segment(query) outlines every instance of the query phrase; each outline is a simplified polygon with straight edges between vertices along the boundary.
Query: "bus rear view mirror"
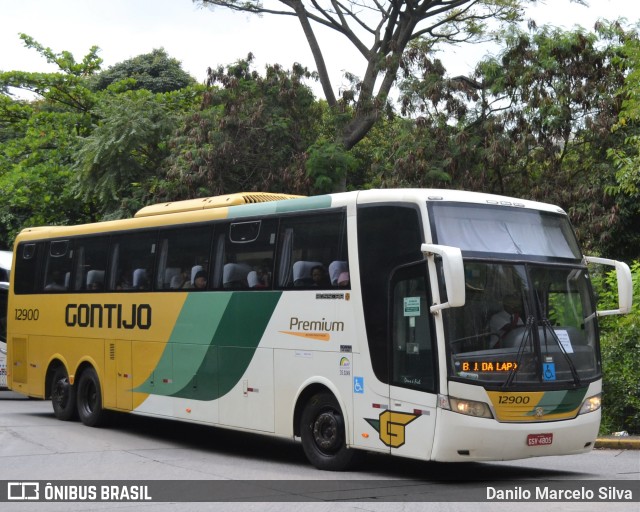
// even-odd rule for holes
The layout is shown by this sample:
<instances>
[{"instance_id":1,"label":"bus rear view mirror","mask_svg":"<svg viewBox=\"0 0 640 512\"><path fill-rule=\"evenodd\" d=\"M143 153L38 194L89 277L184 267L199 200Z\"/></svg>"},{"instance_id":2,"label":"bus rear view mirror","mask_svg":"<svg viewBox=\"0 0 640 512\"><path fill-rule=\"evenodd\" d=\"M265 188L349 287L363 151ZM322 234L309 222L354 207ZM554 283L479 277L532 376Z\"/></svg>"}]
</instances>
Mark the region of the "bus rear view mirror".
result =
<instances>
[{"instance_id":1,"label":"bus rear view mirror","mask_svg":"<svg viewBox=\"0 0 640 512\"><path fill-rule=\"evenodd\" d=\"M421 250L428 258L438 254L442 259L444 282L446 288L448 301L444 303L432 305L430 309L433 314L440 310L451 307L460 307L465 305L465 277L463 261L460 248L433 244L422 244Z\"/></svg>"},{"instance_id":2,"label":"bus rear view mirror","mask_svg":"<svg viewBox=\"0 0 640 512\"><path fill-rule=\"evenodd\" d=\"M629 267L626 263L610 259L595 257L585 256L585 261L589 263L605 265L614 267L616 271L618 291L619 305L619 309L597 311L597 316L602 316L620 314L626 314L630 312L632 307L633 287L631 272Z\"/></svg>"}]
</instances>

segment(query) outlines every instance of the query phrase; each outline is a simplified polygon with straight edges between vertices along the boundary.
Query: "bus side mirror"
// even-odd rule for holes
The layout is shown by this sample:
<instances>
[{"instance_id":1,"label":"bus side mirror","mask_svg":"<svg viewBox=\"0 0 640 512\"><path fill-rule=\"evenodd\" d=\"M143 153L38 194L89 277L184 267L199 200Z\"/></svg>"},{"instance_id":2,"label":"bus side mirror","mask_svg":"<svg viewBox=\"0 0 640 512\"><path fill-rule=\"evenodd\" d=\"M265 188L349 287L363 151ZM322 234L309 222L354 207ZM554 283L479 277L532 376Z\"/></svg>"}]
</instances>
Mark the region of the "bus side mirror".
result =
<instances>
[{"instance_id":1,"label":"bus side mirror","mask_svg":"<svg viewBox=\"0 0 640 512\"><path fill-rule=\"evenodd\" d=\"M451 307L460 307L465 305L465 277L463 261L460 248L431 244L422 244L421 250L427 258L431 257L436 254L442 257L444 279L448 301L444 303L433 305L430 309L433 314L440 310Z\"/></svg>"},{"instance_id":2,"label":"bus side mirror","mask_svg":"<svg viewBox=\"0 0 640 512\"><path fill-rule=\"evenodd\" d=\"M619 302L619 309L611 310L598 311L595 313L599 316L621 314L625 314L631 312L633 293L633 283L630 268L626 263L614 260L603 258L585 256L585 262L599 264L615 267L617 279Z\"/></svg>"}]
</instances>

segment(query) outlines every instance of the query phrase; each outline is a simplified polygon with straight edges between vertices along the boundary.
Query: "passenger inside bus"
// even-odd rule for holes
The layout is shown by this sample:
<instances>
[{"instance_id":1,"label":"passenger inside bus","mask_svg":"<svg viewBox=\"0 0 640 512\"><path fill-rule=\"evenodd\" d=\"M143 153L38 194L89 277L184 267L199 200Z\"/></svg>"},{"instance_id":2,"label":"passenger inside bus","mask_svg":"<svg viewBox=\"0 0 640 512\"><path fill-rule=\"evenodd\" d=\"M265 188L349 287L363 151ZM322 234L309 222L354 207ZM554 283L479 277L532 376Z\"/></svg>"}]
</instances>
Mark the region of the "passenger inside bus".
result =
<instances>
[{"instance_id":1,"label":"passenger inside bus","mask_svg":"<svg viewBox=\"0 0 640 512\"><path fill-rule=\"evenodd\" d=\"M350 286L350 277L348 272L342 272L338 278L337 281L337 286L342 288L346 288Z\"/></svg>"},{"instance_id":2,"label":"passenger inside bus","mask_svg":"<svg viewBox=\"0 0 640 512\"><path fill-rule=\"evenodd\" d=\"M133 273L133 289L146 290L150 289L150 282L148 278L148 274L146 269L142 268L136 268Z\"/></svg>"},{"instance_id":3,"label":"passenger inside bus","mask_svg":"<svg viewBox=\"0 0 640 512\"><path fill-rule=\"evenodd\" d=\"M493 334L497 334L492 342L494 348L500 345L500 342L506 334L517 327L524 325L522 305L519 295L515 293L507 294L503 299L503 309L494 314L490 320L490 330Z\"/></svg>"},{"instance_id":4,"label":"passenger inside bus","mask_svg":"<svg viewBox=\"0 0 640 512\"><path fill-rule=\"evenodd\" d=\"M198 272L195 276L193 286L194 284L194 289L202 290L207 288L207 281L208 283L207 275L205 271L202 270Z\"/></svg>"},{"instance_id":5,"label":"passenger inside bus","mask_svg":"<svg viewBox=\"0 0 640 512\"><path fill-rule=\"evenodd\" d=\"M314 269L317 269L324 274L324 268L320 262L316 261L311 261L302 260L294 262L293 266L293 281L295 287L305 287L314 286L313 273Z\"/></svg>"},{"instance_id":6,"label":"passenger inside bus","mask_svg":"<svg viewBox=\"0 0 640 512\"><path fill-rule=\"evenodd\" d=\"M324 267L321 265L317 265L312 268L311 274L312 282L312 286L317 287L321 287L325 288L328 284L328 279Z\"/></svg>"},{"instance_id":7,"label":"passenger inside bus","mask_svg":"<svg viewBox=\"0 0 640 512\"><path fill-rule=\"evenodd\" d=\"M349 270L347 261L336 260L331 262L329 266L329 274L332 286L339 286L338 280L343 273L348 273Z\"/></svg>"},{"instance_id":8,"label":"passenger inside bus","mask_svg":"<svg viewBox=\"0 0 640 512\"><path fill-rule=\"evenodd\" d=\"M66 290L68 287L63 284L64 280L61 273L58 271L53 271L50 279L46 285L45 288L46 291L59 291Z\"/></svg>"}]
</instances>

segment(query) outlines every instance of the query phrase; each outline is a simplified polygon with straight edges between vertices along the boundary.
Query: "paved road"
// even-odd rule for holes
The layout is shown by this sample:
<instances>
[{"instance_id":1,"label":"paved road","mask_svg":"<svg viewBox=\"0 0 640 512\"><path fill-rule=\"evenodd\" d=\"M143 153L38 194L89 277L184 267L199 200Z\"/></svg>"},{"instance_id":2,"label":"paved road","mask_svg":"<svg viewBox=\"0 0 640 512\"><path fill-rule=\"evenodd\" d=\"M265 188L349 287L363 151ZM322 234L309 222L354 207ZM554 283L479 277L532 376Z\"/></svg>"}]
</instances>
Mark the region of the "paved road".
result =
<instances>
[{"instance_id":1,"label":"paved road","mask_svg":"<svg viewBox=\"0 0 640 512\"><path fill-rule=\"evenodd\" d=\"M2 510L149 510L155 512L167 510L249 510L342 511L487 510L523 510L568 511L577 510L638 511L638 503L486 503L474 504L462 502L477 480L494 482L514 489L524 483L554 481L577 483L590 480L640 480L640 452L625 450L595 450L589 454L567 457L554 457L497 463L478 463L458 464L426 463L369 454L357 470L344 473L320 472L308 464L298 443L220 429L120 414L110 427L101 429L88 428L79 423L58 422L53 416L50 402L24 399L9 392L0 392L0 480L41 481L80 480L110 481L117 480L160 480L205 481L214 485L224 481L230 493L235 485L245 486L244 494L234 496L264 497L283 496L283 500L300 499L334 500L330 503L182 503L178 504L152 503L2 503ZM431 494L440 497L441 503L392 503L388 501L407 495L418 500ZM362 497L363 502L341 502L354 496ZM304 487L308 485L338 485L339 488Z\"/></svg>"}]
</instances>

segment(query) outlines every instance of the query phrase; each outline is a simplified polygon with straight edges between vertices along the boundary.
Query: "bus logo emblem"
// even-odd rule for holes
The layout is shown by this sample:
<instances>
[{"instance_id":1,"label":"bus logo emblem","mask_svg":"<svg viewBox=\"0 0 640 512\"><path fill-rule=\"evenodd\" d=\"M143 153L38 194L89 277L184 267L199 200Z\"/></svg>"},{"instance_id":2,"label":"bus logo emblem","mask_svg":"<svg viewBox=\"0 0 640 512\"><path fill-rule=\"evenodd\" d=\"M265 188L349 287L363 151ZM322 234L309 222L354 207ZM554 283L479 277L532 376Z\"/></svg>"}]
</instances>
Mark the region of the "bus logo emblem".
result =
<instances>
[{"instance_id":1,"label":"bus logo emblem","mask_svg":"<svg viewBox=\"0 0 640 512\"><path fill-rule=\"evenodd\" d=\"M380 440L387 446L398 448L405 444L405 429L407 425L416 419L418 415L408 413L385 410L380 415L378 420L364 418L379 434Z\"/></svg>"}]
</instances>

